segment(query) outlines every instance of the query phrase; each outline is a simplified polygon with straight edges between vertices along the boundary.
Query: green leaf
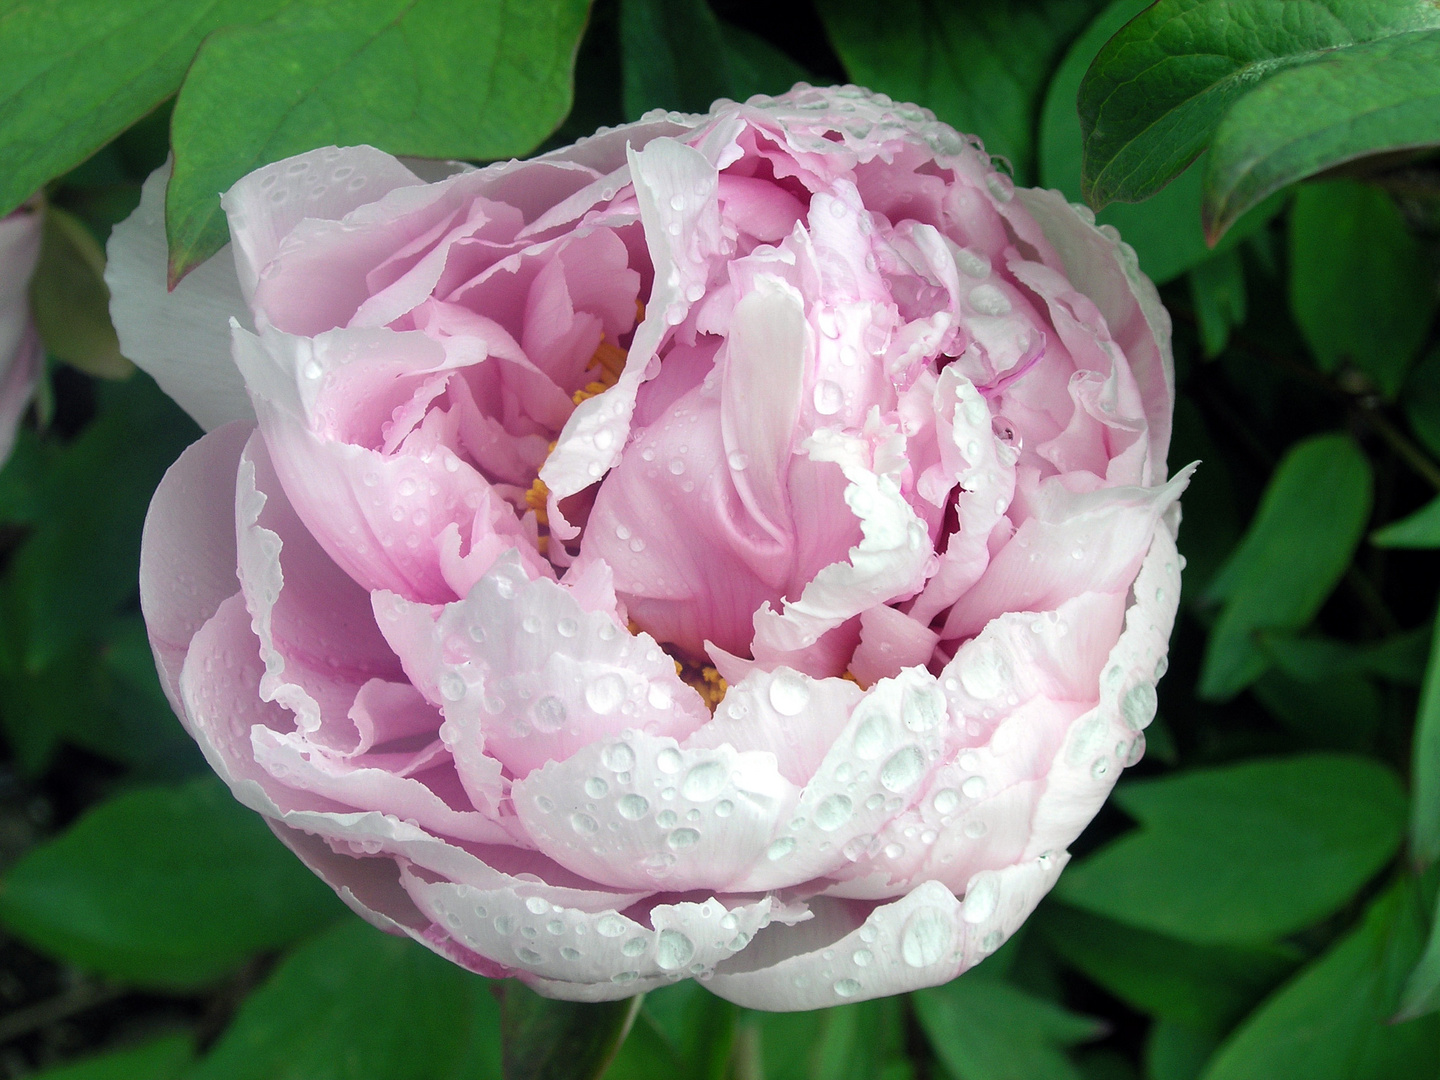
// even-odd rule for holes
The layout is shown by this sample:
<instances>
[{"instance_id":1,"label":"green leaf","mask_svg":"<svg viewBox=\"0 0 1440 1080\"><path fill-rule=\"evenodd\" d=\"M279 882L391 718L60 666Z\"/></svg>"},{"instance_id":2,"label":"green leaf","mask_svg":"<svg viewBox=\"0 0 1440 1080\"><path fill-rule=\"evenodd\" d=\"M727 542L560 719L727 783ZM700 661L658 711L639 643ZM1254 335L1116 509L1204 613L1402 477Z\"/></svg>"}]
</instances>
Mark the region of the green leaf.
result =
<instances>
[{"instance_id":1,"label":"green leaf","mask_svg":"<svg viewBox=\"0 0 1440 1080\"><path fill-rule=\"evenodd\" d=\"M660 1028L656 1021L642 1008L624 1041L610 1064L603 1074L604 1080L672 1080L676 1077L687 1076L684 1061L672 1042Z\"/></svg>"},{"instance_id":2,"label":"green leaf","mask_svg":"<svg viewBox=\"0 0 1440 1080\"><path fill-rule=\"evenodd\" d=\"M650 109L657 107L693 113L705 113L715 99L729 96L730 84L725 62L726 46L719 22L705 0L620 0L620 34L623 62L623 102L627 119L634 120Z\"/></svg>"},{"instance_id":3,"label":"green leaf","mask_svg":"<svg viewBox=\"0 0 1440 1080\"><path fill-rule=\"evenodd\" d=\"M1085 143L1084 179L1087 202L1098 209L1113 201L1135 202L1150 196L1179 174L1201 153L1226 111L1262 78L1341 47L1409 31L1440 27L1440 10L1426 0L1157 0L1102 48L1080 86L1078 103Z\"/></svg>"},{"instance_id":4,"label":"green leaf","mask_svg":"<svg viewBox=\"0 0 1440 1080\"><path fill-rule=\"evenodd\" d=\"M1202 413L1189 395L1177 395L1169 460L1173 467L1198 460L1203 463L1193 476L1184 498L1185 519L1177 542L1186 564L1182 602L1193 608L1199 605L1209 583L1234 548L1241 534L1241 523L1230 472Z\"/></svg>"},{"instance_id":5,"label":"green leaf","mask_svg":"<svg viewBox=\"0 0 1440 1080\"><path fill-rule=\"evenodd\" d=\"M1395 396L1427 332L1435 307L1435 293L1428 261L1420 243L1410 235L1398 209L1386 193L1354 181L1338 180L1301 186L1291 213L1290 304L1295 320L1322 369L1330 371L1347 360L1369 376L1385 397Z\"/></svg>"},{"instance_id":6,"label":"green leaf","mask_svg":"<svg viewBox=\"0 0 1440 1080\"><path fill-rule=\"evenodd\" d=\"M1208 358L1214 358L1224 351L1232 329L1243 324L1246 317L1246 292L1243 265L1238 252L1232 249L1217 254L1194 267L1190 273L1191 293L1196 312L1204 355Z\"/></svg>"},{"instance_id":7,"label":"green leaf","mask_svg":"<svg viewBox=\"0 0 1440 1080\"><path fill-rule=\"evenodd\" d=\"M599 1080L616 1056L639 1012L644 995L613 1002L587 1003L553 1000L539 996L517 980L510 980L504 987L502 1016L503 1074L506 1080Z\"/></svg>"},{"instance_id":8,"label":"green leaf","mask_svg":"<svg viewBox=\"0 0 1440 1080\"><path fill-rule=\"evenodd\" d=\"M469 973L408 939L385 935L357 919L349 918L295 950L244 1003L220 1041L185 1080L475 1080L500 1076L498 1006L488 981Z\"/></svg>"},{"instance_id":9,"label":"green leaf","mask_svg":"<svg viewBox=\"0 0 1440 1080\"><path fill-rule=\"evenodd\" d=\"M1142 825L1065 871L1055 894L1068 903L1124 923L1198 944L1260 944L1308 926L1339 908L1395 854L1404 831L1405 795L1391 770L1367 757L1318 753L1187 772L1161 779L1131 782L1118 787L1113 799Z\"/></svg>"},{"instance_id":10,"label":"green leaf","mask_svg":"<svg viewBox=\"0 0 1440 1080\"><path fill-rule=\"evenodd\" d=\"M1222 1033L1294 968L1299 956L1291 949L1274 946L1197 945L1129 926L1053 903L1034 916L1047 941L1069 963L1141 1012L1203 1032Z\"/></svg>"},{"instance_id":11,"label":"green leaf","mask_svg":"<svg viewBox=\"0 0 1440 1080\"><path fill-rule=\"evenodd\" d=\"M1147 1080L1197 1080L1218 1043L1213 1035L1194 1031L1181 1025L1162 1020L1152 1025L1146 1042L1145 1055Z\"/></svg>"},{"instance_id":12,"label":"green leaf","mask_svg":"<svg viewBox=\"0 0 1440 1080\"><path fill-rule=\"evenodd\" d=\"M172 283L223 246L229 233L216 195L259 166L318 146L368 143L395 154L437 158L501 158L527 153L558 125L570 107L574 57L588 9L587 0L474 0L460 5L442 0L356 0L342 5L306 0L257 25L218 31L199 50L178 98L171 125L176 164L165 198Z\"/></svg>"},{"instance_id":13,"label":"green leaf","mask_svg":"<svg viewBox=\"0 0 1440 1080\"><path fill-rule=\"evenodd\" d=\"M0 623L22 643L23 662L27 670L36 674L85 637L101 632L119 605L136 595L141 525L153 491L169 465L200 431L146 376L138 375L122 383L102 386L101 415L70 445L46 473L39 497L44 516L13 559L0 586Z\"/></svg>"},{"instance_id":14,"label":"green leaf","mask_svg":"<svg viewBox=\"0 0 1440 1080\"><path fill-rule=\"evenodd\" d=\"M1431 652L1420 696L1412 751L1411 842L1413 858L1423 868L1440 861L1440 633L1432 638ZM1440 626L1440 613L1436 623Z\"/></svg>"},{"instance_id":15,"label":"green leaf","mask_svg":"<svg viewBox=\"0 0 1440 1080\"><path fill-rule=\"evenodd\" d=\"M105 253L82 222L58 207L50 206L45 209L41 254L31 284L31 308L36 327L48 353L86 373L107 378L124 378L134 373L134 366L120 354L118 339L109 317L109 292L103 280Z\"/></svg>"},{"instance_id":16,"label":"green leaf","mask_svg":"<svg viewBox=\"0 0 1440 1080\"><path fill-rule=\"evenodd\" d=\"M762 1075L768 1080L885 1080L906 1064L907 1029L905 999L894 997L806 1012L778 1013L746 1013L738 1030L735 1056L737 1077ZM746 1066L753 1068L749 1074L739 1071Z\"/></svg>"},{"instance_id":17,"label":"green leaf","mask_svg":"<svg viewBox=\"0 0 1440 1080\"><path fill-rule=\"evenodd\" d=\"M755 94L777 95L789 91L797 81L817 82L816 77L786 54L764 39L743 28L721 21L720 28L726 49L725 56L729 85L728 96L742 102Z\"/></svg>"},{"instance_id":18,"label":"green leaf","mask_svg":"<svg viewBox=\"0 0 1440 1080\"><path fill-rule=\"evenodd\" d=\"M1399 1025L1388 1024L1405 978L1420 950L1421 938L1420 910L1411 888L1402 882L1378 898L1369 908L1360 926L1299 974L1251 1015L1217 1052L1203 1080L1432 1080L1440 1055L1440 1022L1430 1018Z\"/></svg>"},{"instance_id":19,"label":"green leaf","mask_svg":"<svg viewBox=\"0 0 1440 1080\"><path fill-rule=\"evenodd\" d=\"M739 1007L712 994L697 982L688 980L646 994L640 1018L654 1025L678 1057L683 1075L694 1080L726 1080L740 1012ZM621 1050L620 1057L625 1057L634 1037L634 1031Z\"/></svg>"},{"instance_id":20,"label":"green leaf","mask_svg":"<svg viewBox=\"0 0 1440 1080\"><path fill-rule=\"evenodd\" d=\"M0 68L0 169L0 215L8 213L50 180L76 167L176 91L202 39L217 27L266 19L290 0L150 0L120 4L110 0L48 0L42 3L8 3L0 14L0 52L7 60Z\"/></svg>"},{"instance_id":21,"label":"green leaf","mask_svg":"<svg viewBox=\"0 0 1440 1080\"><path fill-rule=\"evenodd\" d=\"M31 1075L31 1080L174 1080L191 1061L193 1054L192 1040L187 1034L173 1034L159 1037L134 1047L113 1051L77 1062Z\"/></svg>"},{"instance_id":22,"label":"green leaf","mask_svg":"<svg viewBox=\"0 0 1440 1080\"><path fill-rule=\"evenodd\" d=\"M1208 641L1198 692L1203 699L1226 700L1241 691L1266 670L1267 658L1254 639L1258 631L1300 629L1311 621L1349 564L1370 514L1372 481L1368 459L1348 436L1324 434L1295 443L1276 468L1244 539L1210 584L1207 598L1225 602Z\"/></svg>"},{"instance_id":23,"label":"green leaf","mask_svg":"<svg viewBox=\"0 0 1440 1080\"><path fill-rule=\"evenodd\" d=\"M65 833L28 851L10 870L0 886L0 923L36 947L83 967L145 986L180 987L200 985L228 972L254 952L285 945L344 912L335 896L284 848L257 815L238 805L219 781L210 777L180 787L139 789L115 797L91 809Z\"/></svg>"},{"instance_id":24,"label":"green leaf","mask_svg":"<svg viewBox=\"0 0 1440 1080\"><path fill-rule=\"evenodd\" d=\"M1049 78L1071 40L1100 5L1089 0L1018 0L1002 5L976 0L948 3L937 0L902 0L882 5L863 0L820 0L817 6L831 40L852 79L898 100L920 104L962 132L979 135L990 153L1007 157L1019 183L1033 182L1036 124Z\"/></svg>"},{"instance_id":25,"label":"green leaf","mask_svg":"<svg viewBox=\"0 0 1440 1080\"><path fill-rule=\"evenodd\" d=\"M1212 253L1203 233L1201 217L1202 171L1198 164L1156 195L1138 204L1115 203L1097 213L1097 223L1114 225L1137 252L1142 270L1160 285L1208 259ZM1059 189L1073 202L1082 199L1081 173L1083 144L1076 100L1082 78L1102 45L1129 20L1144 8L1150 0L1117 0L1104 10L1074 43L1051 80L1045 96L1038 141L1040 186ZM1280 201L1263 208L1225 238L1227 248L1267 221L1280 208Z\"/></svg>"},{"instance_id":26,"label":"green leaf","mask_svg":"<svg viewBox=\"0 0 1440 1080\"><path fill-rule=\"evenodd\" d=\"M1097 1021L1072 1013L996 979L969 974L940 987L918 991L912 997L918 1020L938 1058L956 1080L1079 1080L1080 1074L1064 1053L1064 1048L1097 1037L1104 1029Z\"/></svg>"},{"instance_id":27,"label":"green leaf","mask_svg":"<svg viewBox=\"0 0 1440 1080\"><path fill-rule=\"evenodd\" d=\"M1424 951L1407 980L1401 995L1399 1011L1395 1020L1402 1022L1440 1011L1440 895L1436 895L1436 912L1432 915L1429 939Z\"/></svg>"},{"instance_id":28,"label":"green leaf","mask_svg":"<svg viewBox=\"0 0 1440 1080\"><path fill-rule=\"evenodd\" d=\"M1433 454L1440 454L1440 348L1433 348L1412 368L1399 401L1415 434Z\"/></svg>"},{"instance_id":29,"label":"green leaf","mask_svg":"<svg viewBox=\"0 0 1440 1080\"><path fill-rule=\"evenodd\" d=\"M1407 33L1338 50L1299 68L1280 72L1238 100L1214 133L1205 174L1205 221L1208 235L1217 236L1252 205L1290 183L1362 156L1440 144L1440 31Z\"/></svg>"},{"instance_id":30,"label":"green leaf","mask_svg":"<svg viewBox=\"0 0 1440 1080\"><path fill-rule=\"evenodd\" d=\"M1440 548L1440 498L1436 498L1419 510L1372 533L1369 541L1379 548L1429 549Z\"/></svg>"}]
</instances>

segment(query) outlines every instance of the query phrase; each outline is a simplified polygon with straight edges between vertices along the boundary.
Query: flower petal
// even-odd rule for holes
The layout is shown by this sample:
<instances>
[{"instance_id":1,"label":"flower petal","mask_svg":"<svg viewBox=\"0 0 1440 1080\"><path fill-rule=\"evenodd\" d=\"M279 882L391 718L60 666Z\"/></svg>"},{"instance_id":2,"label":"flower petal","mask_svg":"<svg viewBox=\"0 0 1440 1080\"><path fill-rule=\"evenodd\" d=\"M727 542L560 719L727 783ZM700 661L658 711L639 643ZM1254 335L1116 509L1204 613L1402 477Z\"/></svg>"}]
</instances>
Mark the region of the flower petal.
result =
<instances>
[{"instance_id":1,"label":"flower petal","mask_svg":"<svg viewBox=\"0 0 1440 1080\"><path fill-rule=\"evenodd\" d=\"M171 168L169 162L147 178L137 210L114 228L107 246L105 281L111 296L110 311L123 354L151 376L204 430L213 430L236 420L253 420L254 414L240 374L230 354L231 319L248 328L253 323L238 279L233 248L229 244L184 277L171 291L168 287L168 248L164 223L164 198Z\"/></svg>"}]
</instances>

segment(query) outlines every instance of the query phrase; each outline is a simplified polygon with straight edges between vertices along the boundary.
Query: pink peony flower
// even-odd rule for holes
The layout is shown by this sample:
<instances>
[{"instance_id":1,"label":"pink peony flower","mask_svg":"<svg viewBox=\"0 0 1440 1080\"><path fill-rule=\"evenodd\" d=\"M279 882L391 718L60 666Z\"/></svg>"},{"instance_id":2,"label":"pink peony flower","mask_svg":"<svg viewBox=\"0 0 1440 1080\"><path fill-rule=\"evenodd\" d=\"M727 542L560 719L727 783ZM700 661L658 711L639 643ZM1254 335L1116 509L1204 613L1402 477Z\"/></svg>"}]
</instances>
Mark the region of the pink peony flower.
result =
<instances>
[{"instance_id":1,"label":"pink peony flower","mask_svg":"<svg viewBox=\"0 0 1440 1080\"><path fill-rule=\"evenodd\" d=\"M1056 880L1074 839L1142 748L1179 593L1176 501L1188 473L1165 483L1172 396L1168 318L1129 249L1054 192L1017 191L980 148L924 112L860 90L798 88L781 98L718 103L707 117L657 113L548 155L424 181L402 162L368 147L317 150L255 171L224 195L233 244L166 294L161 173L111 243L109 280L123 348L212 431L177 462L155 496L145 530L141 590L154 649L171 701L221 777L361 915L488 976L518 975L545 995L613 999L694 975L724 998L762 1009L811 1008L945 982L999 947Z\"/></svg>"},{"instance_id":2,"label":"pink peony flower","mask_svg":"<svg viewBox=\"0 0 1440 1080\"><path fill-rule=\"evenodd\" d=\"M0 466L7 459L13 447L18 423L30 400L43 358L43 350L30 315L30 284L40 253L42 214L38 204L27 204L0 219Z\"/></svg>"}]
</instances>

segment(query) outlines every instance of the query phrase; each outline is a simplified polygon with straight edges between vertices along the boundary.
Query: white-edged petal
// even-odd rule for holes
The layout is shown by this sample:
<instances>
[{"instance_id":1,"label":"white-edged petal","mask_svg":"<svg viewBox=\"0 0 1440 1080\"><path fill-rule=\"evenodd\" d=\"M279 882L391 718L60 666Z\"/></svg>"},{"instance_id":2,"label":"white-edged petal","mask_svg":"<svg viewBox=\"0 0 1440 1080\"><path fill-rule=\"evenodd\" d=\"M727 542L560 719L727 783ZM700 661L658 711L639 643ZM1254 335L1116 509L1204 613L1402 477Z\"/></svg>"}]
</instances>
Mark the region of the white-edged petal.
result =
<instances>
[{"instance_id":1,"label":"white-edged petal","mask_svg":"<svg viewBox=\"0 0 1440 1080\"><path fill-rule=\"evenodd\" d=\"M123 354L149 375L207 432L237 420L255 419L242 377L230 355L231 319L251 327L251 317L238 279L232 247L227 245L184 277L172 292L168 288L168 248L164 220L164 196L171 169L168 162L146 179L138 209L113 229L107 248L105 279L110 293L110 312Z\"/></svg>"}]
</instances>

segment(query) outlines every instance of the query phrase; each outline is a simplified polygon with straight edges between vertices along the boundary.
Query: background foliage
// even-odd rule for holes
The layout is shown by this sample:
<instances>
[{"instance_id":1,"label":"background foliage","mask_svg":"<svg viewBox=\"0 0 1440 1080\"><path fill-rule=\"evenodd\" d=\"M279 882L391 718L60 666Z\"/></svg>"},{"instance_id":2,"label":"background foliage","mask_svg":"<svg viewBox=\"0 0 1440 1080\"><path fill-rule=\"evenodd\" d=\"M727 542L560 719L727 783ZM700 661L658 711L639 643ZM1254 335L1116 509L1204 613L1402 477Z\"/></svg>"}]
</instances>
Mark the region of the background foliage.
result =
<instances>
[{"instance_id":1,"label":"background foliage","mask_svg":"<svg viewBox=\"0 0 1440 1080\"><path fill-rule=\"evenodd\" d=\"M50 215L32 303L51 361L0 492L0 1076L79 1080L378 1080L561 1077L853 1080L1434 1080L1440 1076L1440 638L1432 639L1440 572L1440 343L1435 326L1440 240L1440 8L1426 0L822 0L348 0L9 0L0 6L0 214L44 188ZM225 241L216 193L258 164L318 145L367 141L397 153L482 160L527 153L661 107L703 111L712 99L781 91L797 79L856 82L926 106L1006 159L1018 180L1084 198L1135 247L1174 316L1179 393L1171 467L1204 461L1184 502L1185 597L1148 751L1080 842L1060 885L1011 944L954 984L899 998L786 1016L742 1012L688 981L636 1003L571 1007L491 984L356 921L211 775L168 709L153 672L135 591L140 524L159 476L198 430L118 353L99 276L107 232L137 204L140 180L174 152L166 214L176 280Z\"/></svg>"}]
</instances>

